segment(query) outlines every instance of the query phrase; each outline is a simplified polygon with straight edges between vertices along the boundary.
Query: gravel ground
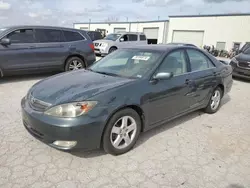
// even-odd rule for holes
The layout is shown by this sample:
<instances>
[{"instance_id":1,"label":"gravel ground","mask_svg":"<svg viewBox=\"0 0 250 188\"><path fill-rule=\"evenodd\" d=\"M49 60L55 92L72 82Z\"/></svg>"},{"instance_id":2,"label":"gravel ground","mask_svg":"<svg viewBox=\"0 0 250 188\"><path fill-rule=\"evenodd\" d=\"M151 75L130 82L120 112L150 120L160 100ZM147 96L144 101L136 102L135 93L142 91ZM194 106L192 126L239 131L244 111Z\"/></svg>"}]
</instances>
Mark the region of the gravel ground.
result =
<instances>
[{"instance_id":1,"label":"gravel ground","mask_svg":"<svg viewBox=\"0 0 250 188\"><path fill-rule=\"evenodd\" d=\"M129 153L117 157L106 154L102 151L67 153L53 149L32 137L24 128L22 124L20 110L20 100L34 83L49 75L32 76L5 78L0 80L0 188L43 188L47 187L70 188L85 188L100 187L104 188L121 187L133 187L152 188L156 187L173 188L250 188L250 121L249 117L250 95L250 83L235 80L230 95L226 95L223 100L223 105L218 113L212 115L208 115L201 112L195 112L145 133L141 136L135 148Z\"/></svg>"}]
</instances>

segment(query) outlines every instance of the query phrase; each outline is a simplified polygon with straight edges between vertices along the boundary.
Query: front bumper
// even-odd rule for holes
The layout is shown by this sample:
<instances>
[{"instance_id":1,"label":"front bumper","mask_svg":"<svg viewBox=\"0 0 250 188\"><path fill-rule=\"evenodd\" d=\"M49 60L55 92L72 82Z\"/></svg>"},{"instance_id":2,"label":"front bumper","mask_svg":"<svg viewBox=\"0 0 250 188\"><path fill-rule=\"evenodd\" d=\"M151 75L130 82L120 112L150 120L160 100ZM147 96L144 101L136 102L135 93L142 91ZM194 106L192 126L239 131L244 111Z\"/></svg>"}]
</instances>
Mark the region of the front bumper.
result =
<instances>
[{"instance_id":1,"label":"front bumper","mask_svg":"<svg viewBox=\"0 0 250 188\"><path fill-rule=\"evenodd\" d=\"M107 49L109 48L95 47L94 50L95 54L99 55L103 55L104 56L108 54L108 50Z\"/></svg>"},{"instance_id":2,"label":"front bumper","mask_svg":"<svg viewBox=\"0 0 250 188\"><path fill-rule=\"evenodd\" d=\"M250 80L250 69L244 68L237 66L237 64L236 64L232 62L230 63L233 69L233 73L232 74L233 76L242 78Z\"/></svg>"},{"instance_id":3,"label":"front bumper","mask_svg":"<svg viewBox=\"0 0 250 188\"><path fill-rule=\"evenodd\" d=\"M87 115L76 118L59 118L48 116L41 112L37 112L30 107L27 101L23 98L21 103L22 111L22 115L23 123L28 132L41 141L55 148L63 150L69 150L81 148L81 149L88 150L95 149L100 147L102 133L105 123L106 116L99 116L97 111L95 117L91 117ZM57 146L52 143L55 141L77 141L77 144L73 148L68 148Z\"/></svg>"}]
</instances>

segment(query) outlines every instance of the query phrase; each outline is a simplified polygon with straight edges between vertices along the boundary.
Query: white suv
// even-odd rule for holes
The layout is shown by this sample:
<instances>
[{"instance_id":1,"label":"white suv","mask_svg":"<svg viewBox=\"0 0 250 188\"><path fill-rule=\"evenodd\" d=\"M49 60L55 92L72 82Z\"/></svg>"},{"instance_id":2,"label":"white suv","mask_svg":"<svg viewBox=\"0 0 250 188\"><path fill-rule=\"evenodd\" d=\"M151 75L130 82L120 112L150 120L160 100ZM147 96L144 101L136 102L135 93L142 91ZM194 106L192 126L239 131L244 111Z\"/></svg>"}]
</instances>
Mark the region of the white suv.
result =
<instances>
[{"instance_id":1,"label":"white suv","mask_svg":"<svg viewBox=\"0 0 250 188\"><path fill-rule=\"evenodd\" d=\"M125 32L121 33L113 33L108 35L103 39L94 41L94 46L95 54L101 55L104 56L116 50L121 47L124 47L134 45L143 45L147 44L147 39L144 33L132 32Z\"/></svg>"}]
</instances>

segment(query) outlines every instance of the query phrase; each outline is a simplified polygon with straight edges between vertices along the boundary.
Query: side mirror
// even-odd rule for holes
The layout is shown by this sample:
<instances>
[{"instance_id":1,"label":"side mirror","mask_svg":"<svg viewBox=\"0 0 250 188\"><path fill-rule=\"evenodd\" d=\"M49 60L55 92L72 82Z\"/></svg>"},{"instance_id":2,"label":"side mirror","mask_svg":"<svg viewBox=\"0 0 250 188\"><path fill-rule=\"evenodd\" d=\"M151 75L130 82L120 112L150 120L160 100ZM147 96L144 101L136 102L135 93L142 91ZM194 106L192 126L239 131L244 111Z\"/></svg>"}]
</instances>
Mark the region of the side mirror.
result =
<instances>
[{"instance_id":1,"label":"side mirror","mask_svg":"<svg viewBox=\"0 0 250 188\"><path fill-rule=\"evenodd\" d=\"M0 44L5 45L6 46L11 44L11 43L10 39L6 38L2 38L4 39L1 39Z\"/></svg>"},{"instance_id":2,"label":"side mirror","mask_svg":"<svg viewBox=\"0 0 250 188\"><path fill-rule=\"evenodd\" d=\"M120 38L120 42L124 42L124 38Z\"/></svg>"},{"instance_id":3,"label":"side mirror","mask_svg":"<svg viewBox=\"0 0 250 188\"><path fill-rule=\"evenodd\" d=\"M153 79L158 80L165 80L169 79L173 77L173 73L165 72L159 72L161 73L157 73L153 78Z\"/></svg>"}]
</instances>

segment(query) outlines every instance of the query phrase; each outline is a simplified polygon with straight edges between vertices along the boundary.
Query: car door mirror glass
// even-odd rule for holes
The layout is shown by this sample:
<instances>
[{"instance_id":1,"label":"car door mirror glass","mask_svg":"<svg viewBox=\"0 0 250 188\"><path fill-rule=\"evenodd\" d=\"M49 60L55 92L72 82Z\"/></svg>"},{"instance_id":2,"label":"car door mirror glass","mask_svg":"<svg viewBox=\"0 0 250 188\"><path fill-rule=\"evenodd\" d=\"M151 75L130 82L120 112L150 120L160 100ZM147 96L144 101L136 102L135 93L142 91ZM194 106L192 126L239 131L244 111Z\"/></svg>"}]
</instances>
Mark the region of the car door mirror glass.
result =
<instances>
[{"instance_id":1,"label":"car door mirror glass","mask_svg":"<svg viewBox=\"0 0 250 188\"><path fill-rule=\"evenodd\" d=\"M2 38L4 39L1 39L0 43L3 45L10 45L11 43L10 39L6 38Z\"/></svg>"},{"instance_id":2,"label":"car door mirror glass","mask_svg":"<svg viewBox=\"0 0 250 188\"><path fill-rule=\"evenodd\" d=\"M161 73L157 73L153 78L157 80L166 80L171 78L172 76L173 78L173 73L165 72L159 72Z\"/></svg>"},{"instance_id":3,"label":"car door mirror glass","mask_svg":"<svg viewBox=\"0 0 250 188\"><path fill-rule=\"evenodd\" d=\"M120 38L120 42L124 42L124 38Z\"/></svg>"}]
</instances>

